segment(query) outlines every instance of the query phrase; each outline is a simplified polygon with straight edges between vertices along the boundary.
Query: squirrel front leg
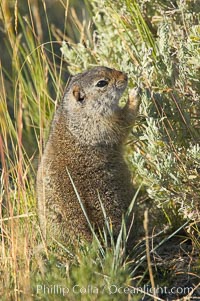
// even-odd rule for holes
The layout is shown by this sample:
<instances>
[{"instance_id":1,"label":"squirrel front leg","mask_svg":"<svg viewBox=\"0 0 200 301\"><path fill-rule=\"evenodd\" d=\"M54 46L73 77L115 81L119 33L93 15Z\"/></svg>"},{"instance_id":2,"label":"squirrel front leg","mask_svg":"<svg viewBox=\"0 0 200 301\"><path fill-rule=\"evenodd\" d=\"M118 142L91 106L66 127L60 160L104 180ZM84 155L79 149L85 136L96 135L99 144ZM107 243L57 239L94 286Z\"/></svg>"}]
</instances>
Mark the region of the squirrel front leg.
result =
<instances>
[{"instance_id":1,"label":"squirrel front leg","mask_svg":"<svg viewBox=\"0 0 200 301\"><path fill-rule=\"evenodd\" d=\"M128 126L132 126L134 124L138 111L140 103L141 97L141 89L139 88L135 89L132 89L129 94L127 103L126 104L123 108L122 111L122 115L124 119L124 120Z\"/></svg>"}]
</instances>

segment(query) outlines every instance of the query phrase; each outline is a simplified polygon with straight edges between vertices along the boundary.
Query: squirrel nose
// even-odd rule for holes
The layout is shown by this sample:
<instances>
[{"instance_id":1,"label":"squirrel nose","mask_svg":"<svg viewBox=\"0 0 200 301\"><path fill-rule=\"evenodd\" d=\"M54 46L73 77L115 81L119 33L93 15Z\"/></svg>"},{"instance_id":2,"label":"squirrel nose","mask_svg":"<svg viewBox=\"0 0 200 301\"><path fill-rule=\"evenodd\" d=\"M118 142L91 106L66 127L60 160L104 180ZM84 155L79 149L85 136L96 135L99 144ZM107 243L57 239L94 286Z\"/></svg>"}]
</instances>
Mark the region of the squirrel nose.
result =
<instances>
[{"instance_id":1,"label":"squirrel nose","mask_svg":"<svg viewBox=\"0 0 200 301\"><path fill-rule=\"evenodd\" d=\"M113 76L116 80L116 81L120 80L121 81L127 81L128 79L128 77L126 73L119 71L114 69L113 72Z\"/></svg>"},{"instance_id":2,"label":"squirrel nose","mask_svg":"<svg viewBox=\"0 0 200 301\"><path fill-rule=\"evenodd\" d=\"M127 84L128 78L128 76L123 72L117 71L117 75L116 73L117 76L115 78L116 86L118 89L125 88Z\"/></svg>"},{"instance_id":3,"label":"squirrel nose","mask_svg":"<svg viewBox=\"0 0 200 301\"><path fill-rule=\"evenodd\" d=\"M128 77L126 73L122 72L122 73L124 80L124 81L128 81Z\"/></svg>"}]
</instances>

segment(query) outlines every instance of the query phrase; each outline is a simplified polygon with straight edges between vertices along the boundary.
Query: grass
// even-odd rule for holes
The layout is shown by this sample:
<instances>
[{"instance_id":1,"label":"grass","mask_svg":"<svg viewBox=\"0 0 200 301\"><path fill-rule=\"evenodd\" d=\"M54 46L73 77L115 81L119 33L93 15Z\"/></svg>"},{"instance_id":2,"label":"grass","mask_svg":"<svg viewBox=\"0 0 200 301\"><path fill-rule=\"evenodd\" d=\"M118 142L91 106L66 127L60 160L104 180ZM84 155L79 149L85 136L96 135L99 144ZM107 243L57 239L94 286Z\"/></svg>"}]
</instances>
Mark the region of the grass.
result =
<instances>
[{"instance_id":1,"label":"grass","mask_svg":"<svg viewBox=\"0 0 200 301\"><path fill-rule=\"evenodd\" d=\"M2 39L4 52L0 64L0 198L1 205L0 228L1 237L0 286L1 300L159 300L192 300L199 297L200 249L200 216L199 211L200 179L199 172L200 168L199 123L200 110L199 103L200 90L199 79L200 43L199 12L193 1L177 1L173 4L162 1L150 4L140 1L99 1L93 0L85 3L88 9L81 22L79 14L72 8L71 3L59 1L63 7L63 32L50 25L49 12L44 1L38 2L45 21L42 20L38 9L34 10L32 4L27 0L27 15L23 14L18 2L14 0L12 8L6 0L0 2L0 13L1 27L4 32ZM141 191L136 199L137 205L137 226L135 230L138 237L130 256L125 252L126 238L123 225L117 242L110 245L106 243L113 234L107 224L107 235L102 231L104 246L95 237L91 245L79 241L79 247L65 246L56 243L47 249L42 239L37 217L35 187L35 175L48 133L53 112L61 98L67 81L65 75L68 68L73 74L94 65L106 65L124 70L130 77L129 87L140 87L142 91L140 114L127 147L127 159L134 176L135 185ZM75 25L74 36L67 37L66 30L70 23ZM47 26L48 42L42 42L44 34L43 29L44 21ZM62 46L62 58L55 51L55 45ZM45 246L44 252L40 251L40 245ZM63 36L68 43L62 44Z\"/></svg>"}]
</instances>

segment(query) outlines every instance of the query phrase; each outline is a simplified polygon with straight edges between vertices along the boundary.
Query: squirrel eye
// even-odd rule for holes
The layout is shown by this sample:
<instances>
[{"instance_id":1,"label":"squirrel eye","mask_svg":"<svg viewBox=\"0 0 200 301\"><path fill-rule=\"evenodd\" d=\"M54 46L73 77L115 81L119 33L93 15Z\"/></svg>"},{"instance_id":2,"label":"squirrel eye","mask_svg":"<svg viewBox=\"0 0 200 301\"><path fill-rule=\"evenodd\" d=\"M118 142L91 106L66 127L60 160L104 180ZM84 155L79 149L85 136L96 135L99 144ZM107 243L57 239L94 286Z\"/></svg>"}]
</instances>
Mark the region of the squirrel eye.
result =
<instances>
[{"instance_id":1,"label":"squirrel eye","mask_svg":"<svg viewBox=\"0 0 200 301\"><path fill-rule=\"evenodd\" d=\"M99 87L106 87L104 86L108 85L108 81L106 80L101 80L97 82L96 86Z\"/></svg>"}]
</instances>

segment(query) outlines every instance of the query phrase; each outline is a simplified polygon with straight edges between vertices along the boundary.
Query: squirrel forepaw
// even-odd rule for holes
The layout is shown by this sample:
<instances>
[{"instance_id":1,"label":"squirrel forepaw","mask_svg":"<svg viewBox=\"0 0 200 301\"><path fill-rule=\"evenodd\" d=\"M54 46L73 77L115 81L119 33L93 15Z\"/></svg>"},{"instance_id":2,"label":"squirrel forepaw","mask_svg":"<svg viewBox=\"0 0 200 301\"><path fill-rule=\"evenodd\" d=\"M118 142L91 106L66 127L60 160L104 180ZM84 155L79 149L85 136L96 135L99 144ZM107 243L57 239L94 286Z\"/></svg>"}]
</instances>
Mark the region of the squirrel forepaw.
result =
<instances>
[{"instance_id":1,"label":"squirrel forepaw","mask_svg":"<svg viewBox=\"0 0 200 301\"><path fill-rule=\"evenodd\" d=\"M136 87L138 88L134 88L130 90L128 98L128 102L129 108L135 111L137 111L140 103L142 90L141 89L140 87Z\"/></svg>"}]
</instances>

